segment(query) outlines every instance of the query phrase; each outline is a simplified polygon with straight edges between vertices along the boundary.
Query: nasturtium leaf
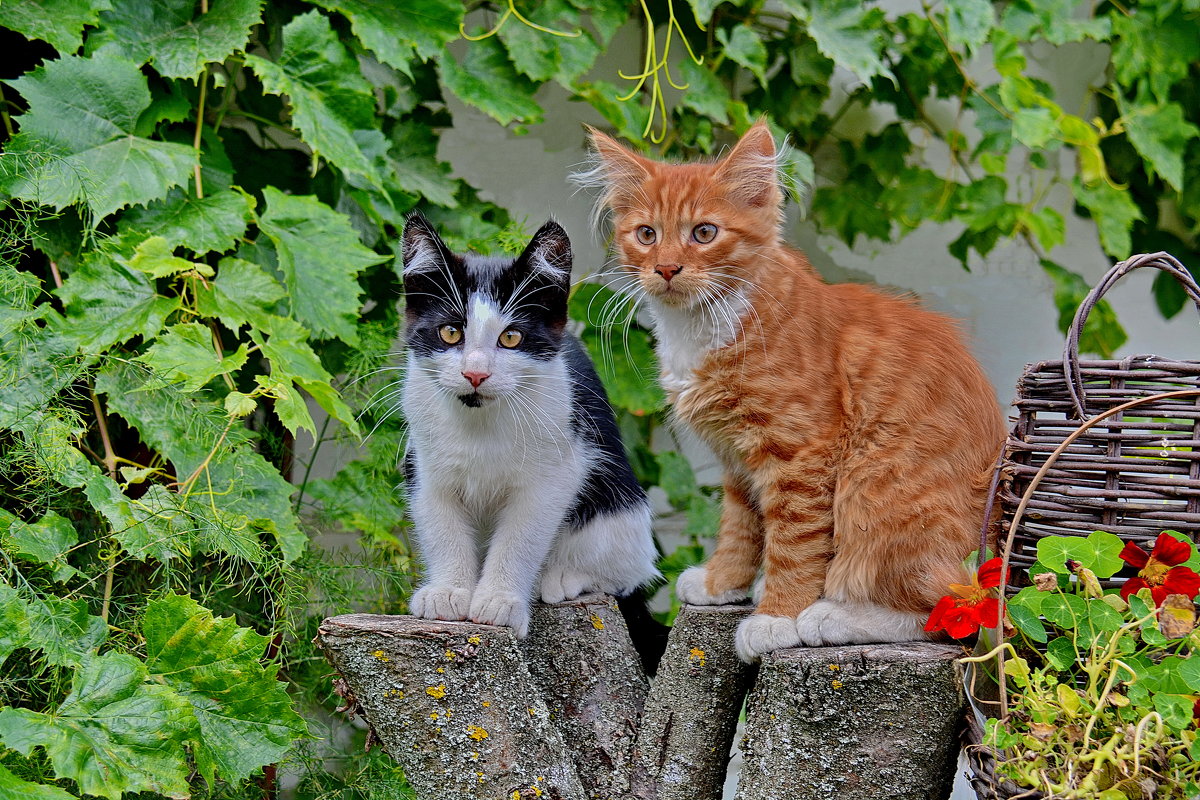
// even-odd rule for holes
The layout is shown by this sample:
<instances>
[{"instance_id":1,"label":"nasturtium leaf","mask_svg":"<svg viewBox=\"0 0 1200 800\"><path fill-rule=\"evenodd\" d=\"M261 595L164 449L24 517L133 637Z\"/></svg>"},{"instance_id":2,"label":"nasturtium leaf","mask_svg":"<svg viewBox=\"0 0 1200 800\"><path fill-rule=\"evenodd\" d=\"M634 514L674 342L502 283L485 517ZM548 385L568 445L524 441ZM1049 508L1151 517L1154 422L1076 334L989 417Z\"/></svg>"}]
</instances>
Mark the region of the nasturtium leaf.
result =
<instances>
[{"instance_id":1,"label":"nasturtium leaf","mask_svg":"<svg viewBox=\"0 0 1200 800\"><path fill-rule=\"evenodd\" d=\"M751 72L759 81L760 85L765 85L765 72L767 65L767 53L766 48L759 36L747 23L733 28L731 32L723 28L717 29L717 38L721 44L725 55Z\"/></svg>"},{"instance_id":2,"label":"nasturtium leaf","mask_svg":"<svg viewBox=\"0 0 1200 800\"><path fill-rule=\"evenodd\" d=\"M1123 615L1102 600L1098 598L1087 600L1088 614L1087 624L1092 638L1106 642L1114 631L1121 627L1125 622Z\"/></svg>"},{"instance_id":3,"label":"nasturtium leaf","mask_svg":"<svg viewBox=\"0 0 1200 800\"><path fill-rule=\"evenodd\" d=\"M213 275L212 268L205 263L191 261L174 255L173 248L162 236L151 236L138 244L133 256L127 259L119 257L117 259L129 267L145 273L153 278L161 278L188 272L193 272L209 278Z\"/></svg>"},{"instance_id":4,"label":"nasturtium leaf","mask_svg":"<svg viewBox=\"0 0 1200 800\"><path fill-rule=\"evenodd\" d=\"M267 94L287 95L292 111L292 123L299 132L301 138L314 152L346 171L357 173L374 184L381 181L369 156L365 154L354 131L375 129L375 100L371 86L362 75L355 60L338 39L327 18L315 9L291 20L283 29L283 50L275 62L254 54L246 55L246 63L258 76Z\"/></svg>"},{"instance_id":5,"label":"nasturtium leaf","mask_svg":"<svg viewBox=\"0 0 1200 800\"><path fill-rule=\"evenodd\" d=\"M89 38L89 48L98 54L117 53L141 63L150 62L160 74L168 77L192 79L197 77L208 63L223 61L246 45L252 28L259 22L262 0L210 0L205 12L193 0L139 0L139 2L119 2L101 16L101 27Z\"/></svg>"},{"instance_id":6,"label":"nasturtium leaf","mask_svg":"<svg viewBox=\"0 0 1200 800\"><path fill-rule=\"evenodd\" d=\"M29 633L28 613L28 603L22 599L18 590L5 583L0 583L0 666L16 648L27 646ZM6 524L0 518L0 525Z\"/></svg>"},{"instance_id":7,"label":"nasturtium leaf","mask_svg":"<svg viewBox=\"0 0 1200 800\"><path fill-rule=\"evenodd\" d=\"M274 244L295 318L319 336L339 338L352 345L357 339L355 324L358 317L360 288L356 279L359 272L369 266L385 261L388 257L376 254L362 245L348 218L313 197L285 195L272 187L264 188L265 209L260 215L260 228Z\"/></svg>"},{"instance_id":8,"label":"nasturtium leaf","mask_svg":"<svg viewBox=\"0 0 1200 800\"><path fill-rule=\"evenodd\" d=\"M445 45L458 38L464 12L463 4L457 0L407 0L403 2L374 2L370 0L314 0L315 4L331 11L339 12L348 18L355 36L382 61L408 74L414 51L421 61L444 55Z\"/></svg>"},{"instance_id":9,"label":"nasturtium leaf","mask_svg":"<svg viewBox=\"0 0 1200 800\"><path fill-rule=\"evenodd\" d=\"M882 25L882 12L878 9L872 9L854 0L812 0L803 3L798 0L785 0L784 6L807 24L808 30L822 53L866 82L876 75L892 78L890 71L884 64L880 54L883 48Z\"/></svg>"},{"instance_id":10,"label":"nasturtium leaf","mask_svg":"<svg viewBox=\"0 0 1200 800\"><path fill-rule=\"evenodd\" d=\"M1174 655L1169 655L1159 662L1139 671L1138 682L1151 691L1178 694L1185 694L1189 692L1189 682L1190 672L1185 674L1184 667L1191 658Z\"/></svg>"},{"instance_id":11,"label":"nasturtium leaf","mask_svg":"<svg viewBox=\"0 0 1200 800\"><path fill-rule=\"evenodd\" d=\"M1037 545L1038 561L1060 574L1069 572L1065 562L1071 560L1078 561L1082 566L1092 570L1098 578L1105 579L1117 573L1125 565L1119 555L1125 545L1120 538L1113 534L1102 531L1095 531L1086 537L1076 536L1053 536L1040 539Z\"/></svg>"},{"instance_id":12,"label":"nasturtium leaf","mask_svg":"<svg viewBox=\"0 0 1200 800\"><path fill-rule=\"evenodd\" d=\"M27 800L77 800L75 796L56 786L38 783L31 783L15 776L4 766L0 764L0 797Z\"/></svg>"},{"instance_id":13,"label":"nasturtium leaf","mask_svg":"<svg viewBox=\"0 0 1200 800\"><path fill-rule=\"evenodd\" d=\"M1058 671L1066 671L1075 665L1078 655L1075 646L1069 636L1059 636L1049 642L1046 649L1046 657Z\"/></svg>"},{"instance_id":14,"label":"nasturtium leaf","mask_svg":"<svg viewBox=\"0 0 1200 800\"><path fill-rule=\"evenodd\" d=\"M1200 659L1193 656L1185 659L1179 665L1178 673L1180 678L1190 691L1194 693L1200 693Z\"/></svg>"},{"instance_id":15,"label":"nasturtium leaf","mask_svg":"<svg viewBox=\"0 0 1200 800\"><path fill-rule=\"evenodd\" d=\"M100 12L111 8L111 0L21 0L0 3L0 26L19 32L27 38L45 40L63 55L73 54L81 46L84 26L97 24Z\"/></svg>"},{"instance_id":16,"label":"nasturtium leaf","mask_svg":"<svg viewBox=\"0 0 1200 800\"><path fill-rule=\"evenodd\" d=\"M947 36L951 44L961 46L972 53L985 42L995 21L993 7L989 0L946 0Z\"/></svg>"},{"instance_id":17,"label":"nasturtium leaf","mask_svg":"<svg viewBox=\"0 0 1200 800\"><path fill-rule=\"evenodd\" d=\"M1200 128L1185 118L1182 107L1177 103L1132 106L1119 95L1117 99L1125 129L1130 142L1152 168L1176 191L1183 190L1184 154L1192 140L1200 136Z\"/></svg>"},{"instance_id":18,"label":"nasturtium leaf","mask_svg":"<svg viewBox=\"0 0 1200 800\"><path fill-rule=\"evenodd\" d=\"M146 665L131 655L112 652L85 660L76 670L71 692L52 714L10 707L0 710L0 740L26 756L37 746L44 747L58 777L75 780L81 793L117 800L126 792L149 791L180 799L190 796L185 743L196 736L196 720L189 705L169 687L147 681Z\"/></svg>"},{"instance_id":19,"label":"nasturtium leaf","mask_svg":"<svg viewBox=\"0 0 1200 800\"><path fill-rule=\"evenodd\" d=\"M277 667L261 664L268 638L238 625L232 617L214 617L212 613L187 596L169 595L149 602L142 625L146 643L146 665L151 678L164 681L192 706L201 733L195 755L199 771L211 784L214 769L227 782L234 783L255 773L261 766L277 761L287 752L292 741L306 733L305 723L293 709L284 684L276 679Z\"/></svg>"},{"instance_id":20,"label":"nasturtium leaf","mask_svg":"<svg viewBox=\"0 0 1200 800\"><path fill-rule=\"evenodd\" d=\"M480 109L504 126L515 121L530 123L541 122L542 110L534 98L537 86L516 71L500 43L494 36L483 40L469 43L466 55L461 64L449 53L439 61L442 80L449 89L466 104Z\"/></svg>"},{"instance_id":21,"label":"nasturtium leaf","mask_svg":"<svg viewBox=\"0 0 1200 800\"><path fill-rule=\"evenodd\" d=\"M1153 697L1153 704L1155 709L1161 716L1165 724L1174 730L1183 730L1192 724L1195 699L1191 696L1165 693L1155 693Z\"/></svg>"},{"instance_id":22,"label":"nasturtium leaf","mask_svg":"<svg viewBox=\"0 0 1200 800\"><path fill-rule=\"evenodd\" d=\"M146 79L135 63L115 55L100 54L87 58L70 56L48 61L10 84L29 102L29 110L19 118L21 133L8 144L5 170L0 175L0 187L18 198L60 209L76 203L85 203L98 220L123 206L153 201L187 181L196 158L194 149L183 145L149 140L134 134L140 116L152 102Z\"/></svg>"},{"instance_id":23,"label":"nasturtium leaf","mask_svg":"<svg viewBox=\"0 0 1200 800\"><path fill-rule=\"evenodd\" d=\"M1109 302L1102 299L1091 311L1080 337L1080 353L1096 353L1108 359L1128 338ZM1077 309L1090 290L1088 283L1079 275L1043 258L1040 263L1054 285L1054 303L1059 311L1058 324L1061 331L1065 332L1071 324ZM1055 566L1056 571L1066 567Z\"/></svg>"},{"instance_id":24,"label":"nasturtium leaf","mask_svg":"<svg viewBox=\"0 0 1200 800\"><path fill-rule=\"evenodd\" d=\"M235 372L243 366L247 359L246 347L242 346L232 353L216 354L212 329L195 322L175 324L167 329L146 352L134 359L150 368L156 378L171 384L179 384L183 392L195 392L217 376Z\"/></svg>"},{"instance_id":25,"label":"nasturtium leaf","mask_svg":"<svg viewBox=\"0 0 1200 800\"><path fill-rule=\"evenodd\" d=\"M179 299L157 295L153 279L149 275L130 268L104 253L98 252L81 262L57 293L63 301L71 333L79 338L81 347L89 351L98 352L139 335L148 340L157 335L169 314L179 308Z\"/></svg>"},{"instance_id":26,"label":"nasturtium leaf","mask_svg":"<svg viewBox=\"0 0 1200 800\"><path fill-rule=\"evenodd\" d=\"M1036 642L1045 643L1048 637L1047 632L1038 614L1025 605L1015 605L1010 602L1006 607L1008 619L1017 629Z\"/></svg>"},{"instance_id":27,"label":"nasturtium leaf","mask_svg":"<svg viewBox=\"0 0 1200 800\"><path fill-rule=\"evenodd\" d=\"M723 125L728 124L729 118L726 106L730 95L728 90L707 66L696 64L691 58L683 58L679 64L678 71L680 81L687 85L687 89L680 97L680 105L691 109Z\"/></svg>"},{"instance_id":28,"label":"nasturtium leaf","mask_svg":"<svg viewBox=\"0 0 1200 800\"><path fill-rule=\"evenodd\" d=\"M66 563L66 552L78 542L78 535L70 521L53 511L49 511L35 523L26 523L19 519L14 521L4 530L4 523L0 519L0 539L6 551L19 558L25 558L51 567L55 581L64 581L77 574L77 570Z\"/></svg>"},{"instance_id":29,"label":"nasturtium leaf","mask_svg":"<svg viewBox=\"0 0 1200 800\"><path fill-rule=\"evenodd\" d=\"M1087 605L1084 599L1072 594L1051 593L1044 598L1041 607L1041 613L1050 622L1059 628L1065 630L1073 630L1086 620L1087 614Z\"/></svg>"},{"instance_id":30,"label":"nasturtium leaf","mask_svg":"<svg viewBox=\"0 0 1200 800\"><path fill-rule=\"evenodd\" d=\"M102 619L89 613L86 601L79 599L71 601L52 596L30 602L26 608L26 617L29 628L29 639L26 647L41 649L49 663L62 666L77 666L94 660L96 648L103 643L107 635L107 627Z\"/></svg>"},{"instance_id":31,"label":"nasturtium leaf","mask_svg":"<svg viewBox=\"0 0 1200 800\"><path fill-rule=\"evenodd\" d=\"M253 217L253 199L237 189L220 190L201 199L175 188L167 197L146 206L129 209L123 217L120 226L122 231L134 230L164 239L171 248L182 246L200 254L211 251L224 252L232 248L245 232L249 222Z\"/></svg>"},{"instance_id":32,"label":"nasturtium leaf","mask_svg":"<svg viewBox=\"0 0 1200 800\"><path fill-rule=\"evenodd\" d=\"M227 257L218 262L216 278L206 286L197 287L196 294L197 307L201 315L218 318L229 330L237 331L246 323L261 327L265 324L277 302L286 296L286 292L276 279L257 264L237 258Z\"/></svg>"}]
</instances>

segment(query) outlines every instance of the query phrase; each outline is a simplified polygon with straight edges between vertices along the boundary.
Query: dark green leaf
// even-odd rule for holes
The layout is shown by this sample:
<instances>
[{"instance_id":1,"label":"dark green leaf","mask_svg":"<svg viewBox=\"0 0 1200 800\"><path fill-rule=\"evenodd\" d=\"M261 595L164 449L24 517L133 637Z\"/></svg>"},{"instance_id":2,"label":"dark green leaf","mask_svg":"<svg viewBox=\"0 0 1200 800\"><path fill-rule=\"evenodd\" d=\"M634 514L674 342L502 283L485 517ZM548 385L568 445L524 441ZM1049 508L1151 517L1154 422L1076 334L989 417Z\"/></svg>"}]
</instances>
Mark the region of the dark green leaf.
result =
<instances>
[{"instance_id":1,"label":"dark green leaf","mask_svg":"<svg viewBox=\"0 0 1200 800\"><path fill-rule=\"evenodd\" d=\"M339 338L352 345L356 340L355 323L358 317L360 288L356 280L357 274L368 266L388 260L362 246L347 218L314 198L286 195L269 186L263 191L267 209L260 214L260 228L274 243L294 316L316 334Z\"/></svg>"},{"instance_id":2,"label":"dark green leaf","mask_svg":"<svg viewBox=\"0 0 1200 800\"><path fill-rule=\"evenodd\" d=\"M534 123L542 121L542 109L533 97L537 86L516 71L499 42L493 37L484 40L469 43L466 56L460 65L450 53L440 61L441 76L446 86L465 103L478 108L504 125L515 121Z\"/></svg>"},{"instance_id":3,"label":"dark green leaf","mask_svg":"<svg viewBox=\"0 0 1200 800\"><path fill-rule=\"evenodd\" d=\"M1184 118L1182 107L1176 103L1131 106L1118 94L1118 101L1125 129L1130 141L1152 169L1156 172L1176 191L1182 191L1184 167L1183 158L1190 141L1200 135L1200 128Z\"/></svg>"},{"instance_id":4,"label":"dark green leaf","mask_svg":"<svg viewBox=\"0 0 1200 800\"><path fill-rule=\"evenodd\" d=\"M784 5L794 14L807 23L809 33L815 40L820 51L840 66L850 70L862 81L868 82L877 74L891 79L891 73L883 63L880 53L883 48L882 12L851 0L814 0L802 3L798 0L785 0Z\"/></svg>"},{"instance_id":5,"label":"dark green leaf","mask_svg":"<svg viewBox=\"0 0 1200 800\"><path fill-rule=\"evenodd\" d=\"M1023 605L1015 605L1011 603L1006 606L1008 618L1013 625L1032 640L1039 643L1045 643L1049 637L1039 615Z\"/></svg>"},{"instance_id":6,"label":"dark green leaf","mask_svg":"<svg viewBox=\"0 0 1200 800\"><path fill-rule=\"evenodd\" d=\"M153 281L148 275L131 269L100 252L96 252L80 263L79 267L70 275L58 293L63 300L72 335L79 338L81 347L89 351L97 352L140 335L145 340L152 339L162 328L168 315L179 307L179 299L157 295Z\"/></svg>"},{"instance_id":7,"label":"dark green leaf","mask_svg":"<svg viewBox=\"0 0 1200 800\"><path fill-rule=\"evenodd\" d=\"M681 510L687 508L693 495L697 494L699 490L694 473L690 464L684 456L674 451L665 451L656 455L661 472L658 483L667 494L668 499L675 508Z\"/></svg>"},{"instance_id":8,"label":"dark green leaf","mask_svg":"<svg viewBox=\"0 0 1200 800\"><path fill-rule=\"evenodd\" d=\"M455 208L458 204L455 195L460 181L452 177L450 164L439 160L437 156L437 138L433 131L421 124L410 121L395 125L391 130L387 161L393 172L395 183L406 192L421 196L430 202L449 208Z\"/></svg>"},{"instance_id":9,"label":"dark green leaf","mask_svg":"<svg viewBox=\"0 0 1200 800\"><path fill-rule=\"evenodd\" d=\"M284 288L258 264L236 258L226 257L219 262L215 279L207 286L198 287L196 293L197 309L205 316L218 318L230 330L237 331L245 324L249 323L261 328L267 324L276 303L286 295Z\"/></svg>"},{"instance_id":10,"label":"dark green leaf","mask_svg":"<svg viewBox=\"0 0 1200 800\"><path fill-rule=\"evenodd\" d=\"M211 0L204 13L192 0L141 0L137 2L119 2L109 11L101 15L101 27L88 42L98 55L112 52L141 63L150 62L160 74L170 77L192 79L198 76L208 63L220 62L245 47L252 27L258 23L262 0Z\"/></svg>"},{"instance_id":11,"label":"dark green leaf","mask_svg":"<svg viewBox=\"0 0 1200 800\"><path fill-rule=\"evenodd\" d=\"M384 62L408 74L414 50L422 61L445 55L444 47L459 36L459 29L464 13L463 5L457 0L406 0L402 2L373 2L369 0L315 0L316 4L329 10L340 12L349 19L355 35Z\"/></svg>"},{"instance_id":12,"label":"dark green leaf","mask_svg":"<svg viewBox=\"0 0 1200 800\"><path fill-rule=\"evenodd\" d=\"M16 648L27 646L29 633L28 612L28 603L21 598L17 590L5 583L0 583L0 666ZM0 512L1 517L7 512ZM0 525L4 521L0 519Z\"/></svg>"},{"instance_id":13,"label":"dark green leaf","mask_svg":"<svg viewBox=\"0 0 1200 800\"><path fill-rule=\"evenodd\" d=\"M19 118L21 133L9 143L5 169L0 172L0 185L15 197L59 208L79 202L86 204L98 219L124 206L152 201L187 181L196 158L192 147L140 138L134 134L140 115L152 102L146 79L135 63L113 55L103 54L88 58L66 57L50 61L11 83L29 103L29 110Z\"/></svg>"},{"instance_id":14,"label":"dark green leaf","mask_svg":"<svg viewBox=\"0 0 1200 800\"><path fill-rule=\"evenodd\" d=\"M721 44L725 55L748 70L758 78L760 84L765 84L765 72L767 65L767 52L765 46L755 31L748 25L738 25L730 32L723 28L717 30L717 38Z\"/></svg>"},{"instance_id":15,"label":"dark green leaf","mask_svg":"<svg viewBox=\"0 0 1200 800\"><path fill-rule=\"evenodd\" d=\"M236 189L222 190L199 199L176 188L165 199L152 203L144 208L134 208L125 213L121 223L121 231L135 230L150 236L162 237L170 247L186 247L196 253L224 252L232 248L243 235L253 215L253 199Z\"/></svg>"},{"instance_id":16,"label":"dark green leaf","mask_svg":"<svg viewBox=\"0 0 1200 800\"><path fill-rule=\"evenodd\" d=\"M729 119L726 107L731 93L712 72L708 67L697 64L689 58L684 58L679 65L679 75L682 82L686 83L687 89L680 98L680 105L690 108L722 125L728 124Z\"/></svg>"},{"instance_id":17,"label":"dark green leaf","mask_svg":"<svg viewBox=\"0 0 1200 800\"><path fill-rule=\"evenodd\" d=\"M1157 307L1164 318L1168 319L1172 318L1180 312L1188 301L1188 297L1181 284L1171 275L1161 272L1156 275L1152 284L1152 291Z\"/></svg>"},{"instance_id":18,"label":"dark green leaf","mask_svg":"<svg viewBox=\"0 0 1200 800\"><path fill-rule=\"evenodd\" d=\"M1047 646L1046 651L1047 660L1059 671L1068 671L1077 663L1078 653L1071 639L1065 636L1060 636L1050 641Z\"/></svg>"},{"instance_id":19,"label":"dark green leaf","mask_svg":"<svg viewBox=\"0 0 1200 800\"><path fill-rule=\"evenodd\" d=\"M153 791L175 798L189 797L188 766L184 743L195 736L195 719L188 704L168 687L146 682L146 666L131 655L110 652L82 663L74 675L71 693L51 715L12 707L0 710L0 740L26 756L36 747L43 746L59 777L74 780L82 793L120 800L124 792Z\"/></svg>"},{"instance_id":20,"label":"dark green leaf","mask_svg":"<svg viewBox=\"0 0 1200 800\"><path fill-rule=\"evenodd\" d=\"M42 650L49 663L62 666L77 666L95 661L95 651L104 641L107 635L107 627L100 617L89 614L87 603L83 600L70 601L51 596L31 602L26 608L26 617L29 628L29 640L25 646Z\"/></svg>"},{"instance_id":21,"label":"dark green leaf","mask_svg":"<svg viewBox=\"0 0 1200 800\"><path fill-rule=\"evenodd\" d=\"M1157 19L1151 7L1132 7L1127 14L1113 14L1112 64L1118 84L1123 87L1136 87L1144 80L1158 102L1167 102L1171 87L1188 76L1190 64L1200 61L1200 38L1196 34L1195 18L1177 10L1164 20ZM1160 5L1160 9L1170 6Z\"/></svg>"},{"instance_id":22,"label":"dark green leaf","mask_svg":"<svg viewBox=\"0 0 1200 800\"><path fill-rule=\"evenodd\" d=\"M276 680L276 667L265 668L260 662L269 639L237 624L233 618L217 618L189 597L170 595L150 602L142 623L146 642L146 664L150 677L163 680L191 705L200 729L199 744L194 753L199 771L211 784L214 768L223 779L232 783L254 774L261 766L280 760L295 739L307 733L305 723L293 709L284 684Z\"/></svg>"},{"instance_id":23,"label":"dark green leaf","mask_svg":"<svg viewBox=\"0 0 1200 800\"><path fill-rule=\"evenodd\" d=\"M96 26L100 12L111 8L111 0L21 0L17 2L0 3L0 26L14 30L31 39L38 39L48 42L63 55L73 54L81 46L84 26Z\"/></svg>"},{"instance_id":24,"label":"dark green leaf","mask_svg":"<svg viewBox=\"0 0 1200 800\"><path fill-rule=\"evenodd\" d=\"M1077 178L1071 184L1076 199L1091 215L1096 223L1103 249L1114 259L1123 259L1131 256L1131 241L1130 232L1135 222L1144 218L1127 190L1116 188L1105 180L1087 185Z\"/></svg>"},{"instance_id":25,"label":"dark green leaf","mask_svg":"<svg viewBox=\"0 0 1200 800\"><path fill-rule=\"evenodd\" d=\"M1156 693L1153 697L1153 704L1156 711L1161 715L1163 722L1173 730L1183 730L1192 724L1195 699L1190 696L1175 694Z\"/></svg>"},{"instance_id":26,"label":"dark green leaf","mask_svg":"<svg viewBox=\"0 0 1200 800\"><path fill-rule=\"evenodd\" d=\"M29 782L21 779L12 774L6 767L0 764L0 797L27 800L76 800L75 796L56 786Z\"/></svg>"},{"instance_id":27,"label":"dark green leaf","mask_svg":"<svg viewBox=\"0 0 1200 800\"><path fill-rule=\"evenodd\" d=\"M1087 617L1087 605L1084 599L1073 594L1064 594L1060 592L1048 593L1042 602L1041 611L1043 616L1050 622L1059 628L1065 630L1075 630Z\"/></svg>"},{"instance_id":28,"label":"dark green leaf","mask_svg":"<svg viewBox=\"0 0 1200 800\"><path fill-rule=\"evenodd\" d=\"M66 552L78 543L78 535L70 521L50 510L37 522L32 524L16 519L4 530L0 519L0 541L5 549L17 557L29 559L52 567L54 581L64 581L77 574L77 570L66 563Z\"/></svg>"}]
</instances>

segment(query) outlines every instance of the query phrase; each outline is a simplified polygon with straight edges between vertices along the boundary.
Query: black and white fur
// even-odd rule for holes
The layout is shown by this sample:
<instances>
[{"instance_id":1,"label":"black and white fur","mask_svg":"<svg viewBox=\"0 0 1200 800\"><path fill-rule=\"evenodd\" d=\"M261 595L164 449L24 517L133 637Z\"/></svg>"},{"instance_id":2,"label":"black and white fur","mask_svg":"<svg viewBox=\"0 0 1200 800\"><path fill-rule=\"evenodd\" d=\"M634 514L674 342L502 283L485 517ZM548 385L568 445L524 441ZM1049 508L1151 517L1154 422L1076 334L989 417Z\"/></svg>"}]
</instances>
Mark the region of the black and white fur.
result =
<instances>
[{"instance_id":1,"label":"black and white fur","mask_svg":"<svg viewBox=\"0 0 1200 800\"><path fill-rule=\"evenodd\" d=\"M424 582L410 598L410 613L422 617L510 626L522 637L528 633L530 603L536 589L545 602L559 602L593 590L625 596L658 577L649 503L626 458L605 392L580 342L565 330L572 258L569 239L557 222L546 222L517 259L452 254L426 219L414 214L404 227L403 251L408 357L402 404L410 430L406 467L410 508L425 569ZM452 346L441 339L439 328L451 324L463 332L462 340ZM522 333L521 343L511 350L499 345L499 336L512 328Z\"/></svg>"}]
</instances>

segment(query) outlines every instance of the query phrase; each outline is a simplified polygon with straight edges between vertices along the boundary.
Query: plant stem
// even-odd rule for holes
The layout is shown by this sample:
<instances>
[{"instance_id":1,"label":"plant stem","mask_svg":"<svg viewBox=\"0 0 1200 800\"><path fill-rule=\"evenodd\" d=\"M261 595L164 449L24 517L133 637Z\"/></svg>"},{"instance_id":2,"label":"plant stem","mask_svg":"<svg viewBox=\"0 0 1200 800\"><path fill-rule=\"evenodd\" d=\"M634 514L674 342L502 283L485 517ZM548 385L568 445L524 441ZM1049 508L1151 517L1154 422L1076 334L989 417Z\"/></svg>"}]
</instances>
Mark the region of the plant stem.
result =
<instances>
[{"instance_id":1,"label":"plant stem","mask_svg":"<svg viewBox=\"0 0 1200 800\"><path fill-rule=\"evenodd\" d=\"M309 460L306 466L303 478L298 490L295 508L299 512L305 491L316 456L322 444L325 440L325 436L330 422L331 417L327 414L317 437L315 437L313 448L309 455Z\"/></svg>"},{"instance_id":2,"label":"plant stem","mask_svg":"<svg viewBox=\"0 0 1200 800\"><path fill-rule=\"evenodd\" d=\"M196 159L193 170L196 198L204 199L200 160L203 123L207 93L207 86L209 74L208 68L206 66L200 78L200 90L196 118L195 130L193 144ZM207 10L207 0L202 0L204 10Z\"/></svg>"}]
</instances>

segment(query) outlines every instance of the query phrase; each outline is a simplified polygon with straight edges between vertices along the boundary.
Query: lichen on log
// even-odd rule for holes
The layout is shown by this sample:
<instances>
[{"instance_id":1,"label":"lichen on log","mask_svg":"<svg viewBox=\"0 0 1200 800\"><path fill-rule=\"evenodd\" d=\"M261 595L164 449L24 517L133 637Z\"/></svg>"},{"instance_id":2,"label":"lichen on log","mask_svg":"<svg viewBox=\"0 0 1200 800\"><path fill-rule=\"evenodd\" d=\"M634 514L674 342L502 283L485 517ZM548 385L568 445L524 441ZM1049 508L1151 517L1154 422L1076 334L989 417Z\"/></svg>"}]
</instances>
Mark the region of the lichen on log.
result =
<instances>
[{"instance_id":1,"label":"lichen on log","mask_svg":"<svg viewBox=\"0 0 1200 800\"><path fill-rule=\"evenodd\" d=\"M764 656L748 705L745 737L740 744L744 759L736 800L773 800L784 797L827 797L842 800L942 800L951 794L958 747L957 731L963 716L964 697L960 667L954 660L964 654L960 647L927 643L898 643L784 650Z\"/></svg>"},{"instance_id":2,"label":"lichen on log","mask_svg":"<svg viewBox=\"0 0 1200 800\"><path fill-rule=\"evenodd\" d=\"M410 617L355 614L326 619L317 636L336 669L340 672L387 752L400 764L418 797L424 800L542 798L546 800L587 800L572 761L510 629L469 623L422 620Z\"/></svg>"},{"instance_id":3,"label":"lichen on log","mask_svg":"<svg viewBox=\"0 0 1200 800\"><path fill-rule=\"evenodd\" d=\"M739 660L733 645L737 626L753 609L748 606L685 606L677 616L647 702L638 736L639 759L650 775L657 775L657 800L720 800L740 710L755 669Z\"/></svg>"},{"instance_id":4,"label":"lichen on log","mask_svg":"<svg viewBox=\"0 0 1200 800\"><path fill-rule=\"evenodd\" d=\"M645 799L653 798L651 780L633 759L636 736L649 684L614 597L597 594L555 604L535 604L532 610L530 632L521 644L531 675L540 686L554 722L575 758L575 768L588 797L597 800L622 797Z\"/></svg>"}]
</instances>

